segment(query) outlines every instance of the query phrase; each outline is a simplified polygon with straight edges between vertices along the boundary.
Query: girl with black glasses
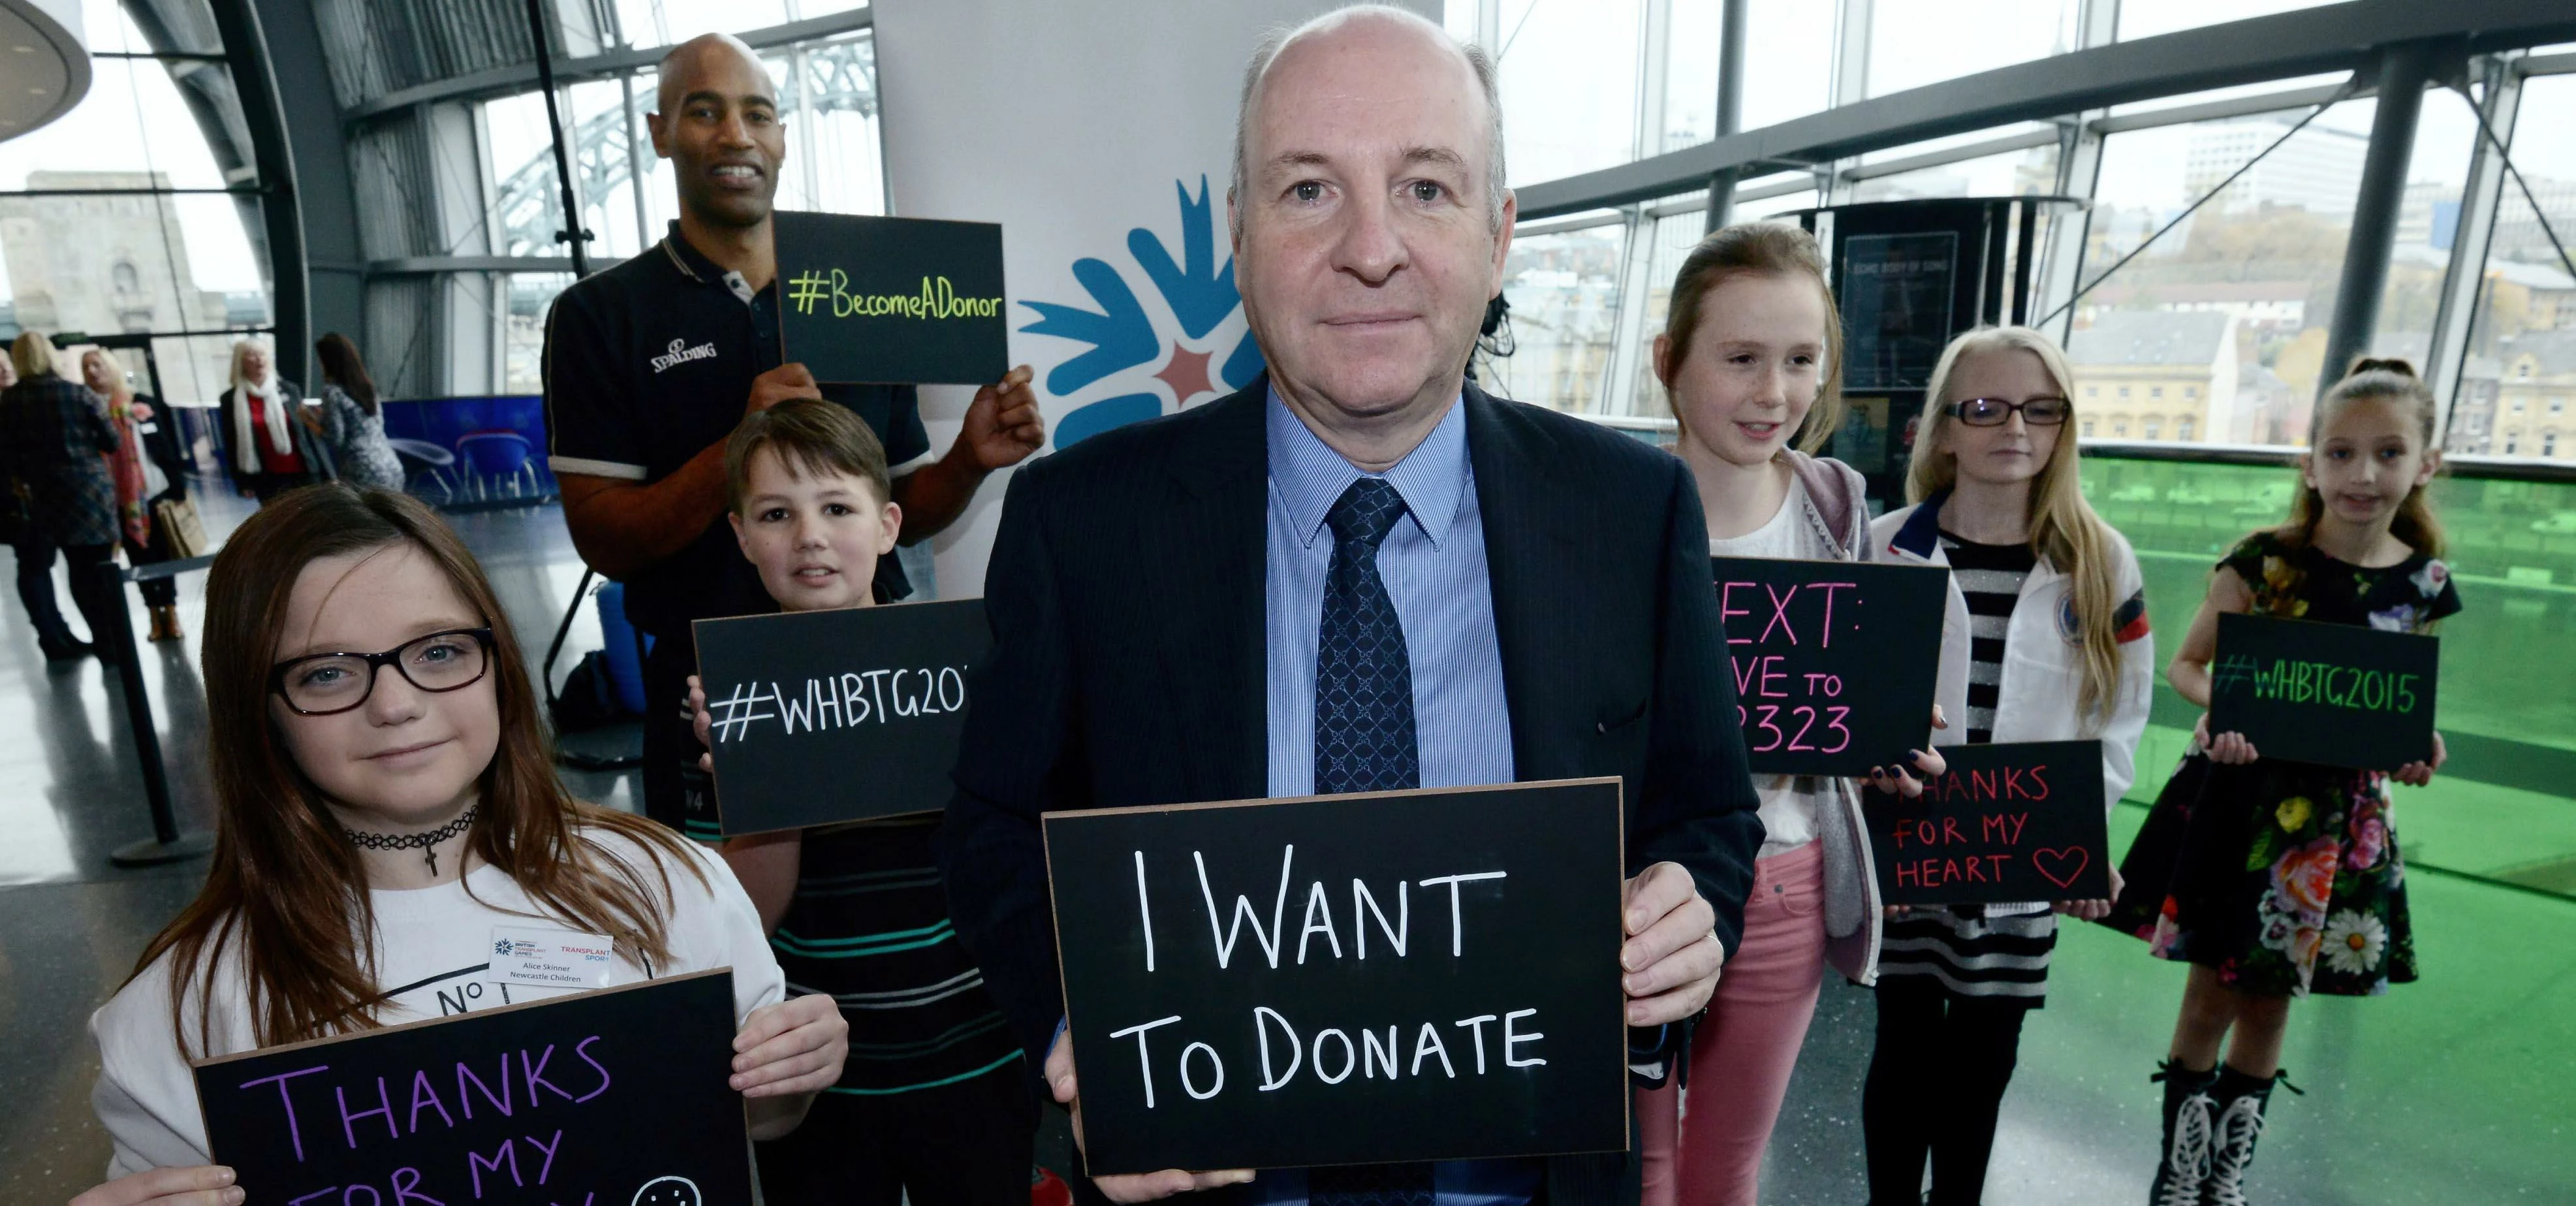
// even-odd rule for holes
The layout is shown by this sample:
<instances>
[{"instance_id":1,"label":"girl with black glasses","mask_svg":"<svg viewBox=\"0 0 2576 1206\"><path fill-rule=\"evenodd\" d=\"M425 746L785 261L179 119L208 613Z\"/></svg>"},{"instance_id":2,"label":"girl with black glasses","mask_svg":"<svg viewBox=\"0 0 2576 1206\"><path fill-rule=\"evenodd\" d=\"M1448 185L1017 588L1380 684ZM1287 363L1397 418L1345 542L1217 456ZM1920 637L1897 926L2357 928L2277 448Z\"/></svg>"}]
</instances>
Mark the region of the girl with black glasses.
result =
<instances>
[{"instance_id":1,"label":"girl with black glasses","mask_svg":"<svg viewBox=\"0 0 2576 1206\"><path fill-rule=\"evenodd\" d=\"M484 574L450 527L409 496L332 484L281 495L238 528L210 570L203 658L219 833L208 880L197 898L146 947L134 975L90 1021L103 1066L93 1101L115 1147L108 1182L75 1199L75 1206L210 1206L280 1189L235 1184L231 1170L212 1166L187 1061L561 994L487 978L492 926L556 927L614 945L611 984L731 966L740 1022L731 1084L744 1094L753 1136L771 1138L795 1128L815 1092L839 1079L847 1028L829 997L788 999L753 906L723 861L653 823L571 799L557 779L526 664Z\"/></svg>"}]
</instances>

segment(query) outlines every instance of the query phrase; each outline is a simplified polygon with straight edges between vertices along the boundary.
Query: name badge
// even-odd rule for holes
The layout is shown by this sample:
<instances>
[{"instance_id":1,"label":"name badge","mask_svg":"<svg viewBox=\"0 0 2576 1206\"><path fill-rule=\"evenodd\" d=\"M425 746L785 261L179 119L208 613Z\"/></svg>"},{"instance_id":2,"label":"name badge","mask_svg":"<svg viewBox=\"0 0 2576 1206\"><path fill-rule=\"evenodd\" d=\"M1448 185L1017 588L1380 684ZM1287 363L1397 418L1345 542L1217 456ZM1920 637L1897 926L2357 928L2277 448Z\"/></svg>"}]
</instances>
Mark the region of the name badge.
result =
<instances>
[{"instance_id":1,"label":"name badge","mask_svg":"<svg viewBox=\"0 0 2576 1206\"><path fill-rule=\"evenodd\" d=\"M613 981L615 962L611 937L554 929L496 926L492 928L491 961L485 979L490 982L561 989L591 989L609 987Z\"/></svg>"},{"instance_id":2,"label":"name badge","mask_svg":"<svg viewBox=\"0 0 2576 1206\"><path fill-rule=\"evenodd\" d=\"M136 430L142 434L155 434L161 429L156 421L148 421L136 425Z\"/></svg>"}]
</instances>

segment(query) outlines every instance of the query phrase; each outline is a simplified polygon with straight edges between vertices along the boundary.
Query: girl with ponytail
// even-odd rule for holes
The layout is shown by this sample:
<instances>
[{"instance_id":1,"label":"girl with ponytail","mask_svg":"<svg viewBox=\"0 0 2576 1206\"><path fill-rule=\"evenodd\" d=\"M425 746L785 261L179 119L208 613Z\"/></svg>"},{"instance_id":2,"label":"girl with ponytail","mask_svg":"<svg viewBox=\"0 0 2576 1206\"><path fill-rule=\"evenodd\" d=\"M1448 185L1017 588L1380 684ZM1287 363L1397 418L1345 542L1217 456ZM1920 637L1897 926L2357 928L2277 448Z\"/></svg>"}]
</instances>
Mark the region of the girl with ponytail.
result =
<instances>
[{"instance_id":1,"label":"girl with ponytail","mask_svg":"<svg viewBox=\"0 0 2576 1206\"><path fill-rule=\"evenodd\" d=\"M2309 993L2376 995L2417 977L2401 857L2390 812L2389 773L2265 759L2241 732L2211 733L2205 712L2194 732L2194 747L2160 795L2122 867L2128 888L2105 923L2149 941L2151 954L2192 964L2168 1057L2154 1078L2164 1083L2164 1135L2150 1200L2163 1206L2245 1202L2243 1184L2275 1082L2290 1002ZM2299 469L2302 488L2287 523L2245 536L2215 569L2200 610L2166 674L2177 692L2196 706L2209 706L2218 614L2250 613L2420 633L2460 609L2426 487L2439 468L2432 396L2406 361L2364 358L2318 402ZM2437 733L2431 759L2393 772L2399 782L2424 785L2445 758Z\"/></svg>"}]
</instances>

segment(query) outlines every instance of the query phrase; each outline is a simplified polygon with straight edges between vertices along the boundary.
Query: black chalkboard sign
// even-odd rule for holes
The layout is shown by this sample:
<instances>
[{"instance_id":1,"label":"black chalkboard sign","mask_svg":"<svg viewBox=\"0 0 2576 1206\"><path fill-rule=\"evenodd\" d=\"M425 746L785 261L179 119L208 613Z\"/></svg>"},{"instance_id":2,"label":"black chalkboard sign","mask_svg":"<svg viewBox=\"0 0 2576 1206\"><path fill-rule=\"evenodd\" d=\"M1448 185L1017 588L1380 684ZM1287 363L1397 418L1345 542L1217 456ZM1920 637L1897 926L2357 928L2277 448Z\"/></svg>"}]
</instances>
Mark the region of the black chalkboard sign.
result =
<instances>
[{"instance_id":1,"label":"black chalkboard sign","mask_svg":"<svg viewBox=\"0 0 2576 1206\"><path fill-rule=\"evenodd\" d=\"M2221 613L2214 655L2209 732L2242 732L2262 757L2360 769L2390 770L2432 757L2439 641L2432 636L2247 614Z\"/></svg>"},{"instance_id":2,"label":"black chalkboard sign","mask_svg":"<svg viewBox=\"0 0 2576 1206\"><path fill-rule=\"evenodd\" d=\"M988 650L992 639L980 598L695 621L694 634L711 723L709 735L721 829L728 836L944 809L952 790L950 775L964 723L970 669Z\"/></svg>"},{"instance_id":3,"label":"black chalkboard sign","mask_svg":"<svg viewBox=\"0 0 2576 1206\"><path fill-rule=\"evenodd\" d=\"M2080 741L1941 746L1948 771L1927 781L1922 798L1912 800L1865 789L1863 802L1879 886L1887 904L1938 905L2105 899L2109 897L2106 809L2100 741Z\"/></svg>"},{"instance_id":4,"label":"black chalkboard sign","mask_svg":"<svg viewBox=\"0 0 2576 1206\"><path fill-rule=\"evenodd\" d=\"M254 1202L388 1205L475 1202L501 1206L746 1206L753 1201L742 1097L729 1086L736 1018L731 972L716 970L196 1062L193 1075L214 1161L231 1166Z\"/></svg>"},{"instance_id":5,"label":"black chalkboard sign","mask_svg":"<svg viewBox=\"0 0 2576 1206\"><path fill-rule=\"evenodd\" d=\"M1712 565L1732 661L1750 770L1765 774L1859 775L1873 766L1895 763L1929 740L1947 576L1939 567L1805 560L1718 557Z\"/></svg>"},{"instance_id":6,"label":"black chalkboard sign","mask_svg":"<svg viewBox=\"0 0 2576 1206\"><path fill-rule=\"evenodd\" d=\"M995 224L779 211L773 215L780 301L780 332L785 360L803 363L818 381L834 383L928 383L989 384L1001 379L1009 363L1002 229Z\"/></svg>"},{"instance_id":7,"label":"black chalkboard sign","mask_svg":"<svg viewBox=\"0 0 2576 1206\"><path fill-rule=\"evenodd\" d=\"M1619 965L1623 860L1620 779L1610 779L1046 814L1043 823L1067 1011L1077 1057L1089 1174L1495 1157L1625 1149L1628 1134L1624 1007Z\"/></svg>"}]
</instances>

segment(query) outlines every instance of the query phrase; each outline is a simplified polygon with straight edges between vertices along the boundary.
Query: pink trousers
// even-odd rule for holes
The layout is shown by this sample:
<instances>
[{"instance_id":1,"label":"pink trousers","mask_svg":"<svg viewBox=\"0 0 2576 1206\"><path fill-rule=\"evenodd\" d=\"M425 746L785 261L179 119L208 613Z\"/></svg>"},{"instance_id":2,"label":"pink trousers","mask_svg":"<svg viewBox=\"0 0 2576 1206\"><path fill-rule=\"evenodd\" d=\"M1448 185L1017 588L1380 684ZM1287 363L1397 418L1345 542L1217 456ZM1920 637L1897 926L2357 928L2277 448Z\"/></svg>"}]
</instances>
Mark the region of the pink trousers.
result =
<instances>
[{"instance_id":1,"label":"pink trousers","mask_svg":"<svg viewBox=\"0 0 2576 1206\"><path fill-rule=\"evenodd\" d=\"M1826 961L1821 843L1813 842L1757 863L1755 882L1746 904L1742 948L1729 954L1708 1012L1695 1033L1688 1089L1678 1093L1671 1085L1636 1094L1644 1178L1643 1206L1751 1206L1756 1202L1761 1162L1818 998Z\"/></svg>"}]
</instances>

